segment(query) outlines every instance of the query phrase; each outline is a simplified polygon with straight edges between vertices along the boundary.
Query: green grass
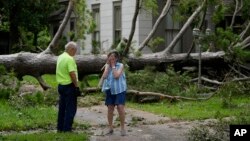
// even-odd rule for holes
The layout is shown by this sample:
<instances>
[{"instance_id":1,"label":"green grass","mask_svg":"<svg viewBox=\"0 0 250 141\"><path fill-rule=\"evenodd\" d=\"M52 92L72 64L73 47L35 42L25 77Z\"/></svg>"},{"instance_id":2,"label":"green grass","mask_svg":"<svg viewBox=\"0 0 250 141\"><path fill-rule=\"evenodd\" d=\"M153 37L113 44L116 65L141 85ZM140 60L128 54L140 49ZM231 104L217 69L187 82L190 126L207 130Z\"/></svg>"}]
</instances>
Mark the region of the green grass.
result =
<instances>
[{"instance_id":1,"label":"green grass","mask_svg":"<svg viewBox=\"0 0 250 141\"><path fill-rule=\"evenodd\" d=\"M47 84L52 87L55 88L57 87L56 76L53 74L46 74L42 76L42 77ZM87 78L86 78L90 87L96 87L99 81L99 76L94 74L92 75L87 76ZM29 84L32 84L39 85L38 81L33 77L28 75L24 75L26 76L23 76L23 80L25 80L22 82L25 82ZM81 81L80 79L80 83L82 83Z\"/></svg>"},{"instance_id":2,"label":"green grass","mask_svg":"<svg viewBox=\"0 0 250 141\"><path fill-rule=\"evenodd\" d=\"M52 133L40 133L24 134L20 133L18 134L14 134L5 136L1 136L0 134L0 140L3 141L87 141L88 137L87 136L85 133Z\"/></svg>"},{"instance_id":3,"label":"green grass","mask_svg":"<svg viewBox=\"0 0 250 141\"><path fill-rule=\"evenodd\" d=\"M55 88L57 87L56 76L52 74L46 74L42 76L42 77L47 84L52 87ZM32 84L39 85L38 81L33 77L28 75L24 75L26 76L23 76L23 79L24 81L30 83L28 84Z\"/></svg>"},{"instance_id":4,"label":"green grass","mask_svg":"<svg viewBox=\"0 0 250 141\"><path fill-rule=\"evenodd\" d=\"M88 82L91 88L92 87L96 87L98 85L99 79L100 79L98 75L89 75L87 78Z\"/></svg>"},{"instance_id":5,"label":"green grass","mask_svg":"<svg viewBox=\"0 0 250 141\"><path fill-rule=\"evenodd\" d=\"M233 102L236 106L229 108L223 108L221 99L218 97L214 97L206 101L184 101L176 103L163 102L159 103L141 104L128 102L128 107L150 112L160 115L172 118L172 119L181 120L199 120L213 118L219 118L235 116L236 117L249 114L249 107L250 99L246 97L244 98L235 98Z\"/></svg>"},{"instance_id":6,"label":"green grass","mask_svg":"<svg viewBox=\"0 0 250 141\"><path fill-rule=\"evenodd\" d=\"M4 101L0 101L0 131L5 131L14 130L16 131L33 129L38 128L54 128L56 127L57 109L53 106L45 106L25 107L18 110L8 104L8 102Z\"/></svg>"},{"instance_id":7,"label":"green grass","mask_svg":"<svg viewBox=\"0 0 250 141\"><path fill-rule=\"evenodd\" d=\"M55 130L56 128L57 114L57 108L54 106L41 106L41 105L33 107L24 107L20 109L19 110L9 105L9 103L5 100L1 100L0 103L0 131L17 131L15 132L22 131L26 131L31 130L31 132L29 133L12 133L8 135L0 135L0 141L52 141L56 140L65 141L73 141L77 140L86 141L88 137L86 133L76 134L78 133L56 133L52 132L48 133L44 133L47 130ZM85 123L74 123L73 127L74 126L75 126L81 130L86 130L89 126ZM39 133L35 132L36 133L32 132L32 130L37 131L39 131ZM37 129L44 129L45 131L40 131Z\"/></svg>"}]
</instances>

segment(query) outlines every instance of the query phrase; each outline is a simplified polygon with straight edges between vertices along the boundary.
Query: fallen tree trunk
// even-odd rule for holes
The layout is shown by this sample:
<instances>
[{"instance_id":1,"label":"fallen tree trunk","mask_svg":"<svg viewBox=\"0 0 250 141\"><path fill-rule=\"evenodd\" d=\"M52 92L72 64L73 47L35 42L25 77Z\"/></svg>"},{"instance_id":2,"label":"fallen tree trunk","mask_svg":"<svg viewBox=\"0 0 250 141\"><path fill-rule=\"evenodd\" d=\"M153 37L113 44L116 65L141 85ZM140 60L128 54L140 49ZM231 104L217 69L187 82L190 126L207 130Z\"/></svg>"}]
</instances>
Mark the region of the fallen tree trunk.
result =
<instances>
[{"instance_id":1,"label":"fallen tree trunk","mask_svg":"<svg viewBox=\"0 0 250 141\"><path fill-rule=\"evenodd\" d=\"M5 55L0 55L0 64L4 65L8 70L13 69L19 79L20 79L25 75L29 75L34 76L45 90L49 88L42 79L41 76L45 74L55 74L57 56L50 54L44 54L42 55L34 53L22 52L17 54ZM185 53L181 54L173 54L166 56L162 56L158 53L154 54L143 55L139 57L129 56L127 64L128 64L130 70L138 70L142 69L146 66L154 66L163 67L170 63L181 65L183 65L182 62L185 59L186 55ZM84 77L85 75L101 73L101 67L105 64L106 60L106 55L76 55L75 58L77 63L79 74L80 79ZM218 62L218 60L223 61L222 56L223 58L224 52L217 52L213 53L212 52L208 53L202 53L202 59L205 67L205 62ZM198 56L197 52L190 55L189 61L184 64L197 64Z\"/></svg>"},{"instance_id":2,"label":"fallen tree trunk","mask_svg":"<svg viewBox=\"0 0 250 141\"><path fill-rule=\"evenodd\" d=\"M155 66L162 67L163 71L166 69L165 67L167 64L180 65L181 68L184 65L198 65L199 55L198 53L191 53L188 59L186 57L186 53L174 54L168 54L166 55L161 52L158 53L150 54L146 54L139 57L130 56L127 63L129 66L131 71L132 70L138 70L142 69L146 66ZM206 66L206 63L209 64L209 62L214 64L217 63L222 63L224 62L223 57L225 54L225 53L221 51L219 52L206 52L202 53L202 57L203 67Z\"/></svg>"}]
</instances>

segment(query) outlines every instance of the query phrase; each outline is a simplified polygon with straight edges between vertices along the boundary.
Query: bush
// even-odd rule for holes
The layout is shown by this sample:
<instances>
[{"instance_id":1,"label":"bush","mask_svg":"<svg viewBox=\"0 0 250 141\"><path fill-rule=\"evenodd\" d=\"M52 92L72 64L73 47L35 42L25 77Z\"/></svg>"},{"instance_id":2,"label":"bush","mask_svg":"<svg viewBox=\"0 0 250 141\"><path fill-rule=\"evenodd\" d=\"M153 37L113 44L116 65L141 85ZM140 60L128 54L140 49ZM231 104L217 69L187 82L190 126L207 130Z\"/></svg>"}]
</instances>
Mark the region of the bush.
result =
<instances>
[{"instance_id":1,"label":"bush","mask_svg":"<svg viewBox=\"0 0 250 141\"><path fill-rule=\"evenodd\" d=\"M188 139L190 141L216 141L229 140L229 133L226 129L230 126L226 126L228 125L223 123L219 123L217 124L216 124L212 127L207 127L209 126L202 125L195 127L194 127L189 131L188 136L189 134Z\"/></svg>"},{"instance_id":2,"label":"bush","mask_svg":"<svg viewBox=\"0 0 250 141\"><path fill-rule=\"evenodd\" d=\"M197 93L197 88L188 81L190 81L190 77L185 73L175 72L171 66L166 72L155 72L153 67L147 67L145 70L137 71L133 73L127 72L127 81L129 89L135 89L141 91L149 91L158 92L170 95L192 95L192 96ZM192 91L187 89L192 88Z\"/></svg>"},{"instance_id":3,"label":"bush","mask_svg":"<svg viewBox=\"0 0 250 141\"><path fill-rule=\"evenodd\" d=\"M8 72L7 71L3 65L0 65L0 99L4 99L6 100L10 98L10 96L16 93L20 87L20 83L15 76L15 74L12 70L10 73Z\"/></svg>"},{"instance_id":4,"label":"bush","mask_svg":"<svg viewBox=\"0 0 250 141\"><path fill-rule=\"evenodd\" d=\"M0 99L3 99L7 100L10 98L10 94L11 95L16 92L14 91L16 90L14 90L10 88L2 88L4 89L0 89Z\"/></svg>"},{"instance_id":5,"label":"bush","mask_svg":"<svg viewBox=\"0 0 250 141\"><path fill-rule=\"evenodd\" d=\"M19 94L11 95L10 99L9 100L10 105L18 109L25 107L33 106L44 105L50 106L55 105L57 104L58 98L57 92L53 89L51 89L44 92L37 91L37 92L32 94L32 93L27 94L20 96Z\"/></svg>"},{"instance_id":6,"label":"bush","mask_svg":"<svg viewBox=\"0 0 250 141\"><path fill-rule=\"evenodd\" d=\"M250 95L249 82L228 82L230 83L225 83L225 84L221 86L217 92L222 99L222 107L225 108L232 108L237 106L237 103L234 103L233 100L235 97L244 96L248 97Z\"/></svg>"}]
</instances>

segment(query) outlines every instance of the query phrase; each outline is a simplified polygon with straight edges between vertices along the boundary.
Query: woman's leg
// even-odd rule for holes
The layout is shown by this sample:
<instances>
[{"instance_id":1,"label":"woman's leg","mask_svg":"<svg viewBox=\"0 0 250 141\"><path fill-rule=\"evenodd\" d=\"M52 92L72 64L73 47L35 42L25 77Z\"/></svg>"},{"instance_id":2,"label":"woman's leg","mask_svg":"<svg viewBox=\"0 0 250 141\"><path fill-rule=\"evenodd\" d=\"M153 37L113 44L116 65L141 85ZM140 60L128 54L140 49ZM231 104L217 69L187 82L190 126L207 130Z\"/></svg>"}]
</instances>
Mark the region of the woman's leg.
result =
<instances>
[{"instance_id":1,"label":"woman's leg","mask_svg":"<svg viewBox=\"0 0 250 141\"><path fill-rule=\"evenodd\" d=\"M119 115L121 126L121 131L124 131L125 129L124 125L125 127L125 106L123 105L118 105L117 108Z\"/></svg>"},{"instance_id":2,"label":"woman's leg","mask_svg":"<svg viewBox=\"0 0 250 141\"><path fill-rule=\"evenodd\" d=\"M112 105L108 105L107 108L108 106L108 111L107 115L109 127L110 130L113 130L113 117L114 107L116 106Z\"/></svg>"}]
</instances>

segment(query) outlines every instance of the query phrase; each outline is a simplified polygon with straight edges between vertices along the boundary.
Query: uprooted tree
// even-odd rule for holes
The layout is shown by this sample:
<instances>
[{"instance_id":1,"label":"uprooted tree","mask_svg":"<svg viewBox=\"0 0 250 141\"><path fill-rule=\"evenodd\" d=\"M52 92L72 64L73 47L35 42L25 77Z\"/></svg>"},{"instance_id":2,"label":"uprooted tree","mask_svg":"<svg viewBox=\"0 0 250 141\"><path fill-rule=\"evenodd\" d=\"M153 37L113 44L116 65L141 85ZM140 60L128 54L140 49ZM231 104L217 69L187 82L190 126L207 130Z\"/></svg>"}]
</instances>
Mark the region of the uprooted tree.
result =
<instances>
[{"instance_id":1,"label":"uprooted tree","mask_svg":"<svg viewBox=\"0 0 250 141\"><path fill-rule=\"evenodd\" d=\"M225 10L222 3L215 2L211 3L210 0L188 1L191 2L193 7L188 7L185 12L190 12L179 32L172 41L163 51L150 54L142 54L138 53L144 48L152 37L159 24L168 12L172 2L172 0L167 0L163 9L152 30L138 48L137 52L128 54L131 42L132 41L136 23L136 19L140 9L140 4L142 0L136 0L136 6L131 31L129 38L129 44L124 51L127 56L126 60L130 70L137 70L142 69L146 66L156 66L156 69L162 71L166 70L169 64L173 64L175 68L180 69L186 66L198 66L199 54L197 53L186 53L172 54L171 52L178 40L180 40L187 29L195 26L202 29L207 9L212 6L210 4L216 5L214 12L218 15L217 20ZM203 71L207 68L214 69L218 71L225 69L226 70L230 70L236 73L240 78L237 80L249 80L250 70L240 59L249 59L247 50L250 45L250 29L249 14L245 17L241 16L244 21L241 26L242 30L235 33L232 28L235 22L235 17L240 13L242 14L248 6L246 0L236 1L235 9L232 16L232 21L229 28L223 29L221 28L214 31L214 33L201 41L206 43L206 39L216 48L217 51L209 52L209 48L202 53L201 57ZM56 62L57 56L53 54L53 51L56 46L69 19L74 7L75 1L69 0L67 11L63 20L56 34L45 51L38 53L21 52L14 54L0 56L0 64L3 64L8 70L13 69L19 78L25 75L30 75L36 78L39 82L44 90L48 89L49 87L43 80L41 76L44 74L55 74ZM89 74L96 74L101 72L100 68L103 66L106 60L106 55L78 55L75 57L78 66L79 78L81 78ZM221 83L215 79L212 75L211 80L202 76L202 80L214 83ZM180 6L185 1L186 6L191 4L184 0L180 2ZM133 93L142 95L147 93L140 93L136 91L130 91ZM223 76L222 71L219 74ZM155 92L154 95L158 95Z\"/></svg>"}]
</instances>

